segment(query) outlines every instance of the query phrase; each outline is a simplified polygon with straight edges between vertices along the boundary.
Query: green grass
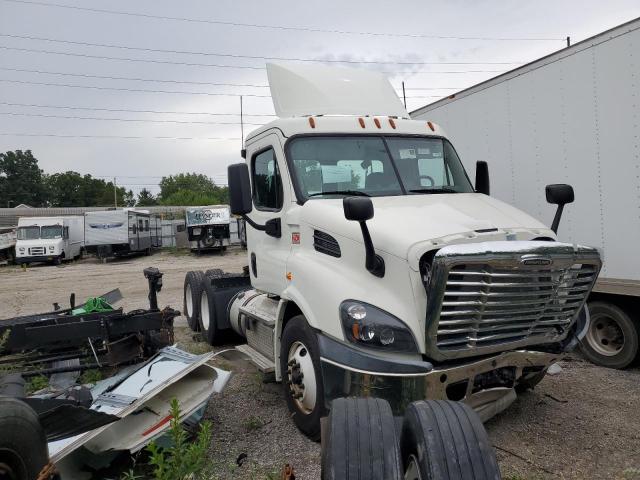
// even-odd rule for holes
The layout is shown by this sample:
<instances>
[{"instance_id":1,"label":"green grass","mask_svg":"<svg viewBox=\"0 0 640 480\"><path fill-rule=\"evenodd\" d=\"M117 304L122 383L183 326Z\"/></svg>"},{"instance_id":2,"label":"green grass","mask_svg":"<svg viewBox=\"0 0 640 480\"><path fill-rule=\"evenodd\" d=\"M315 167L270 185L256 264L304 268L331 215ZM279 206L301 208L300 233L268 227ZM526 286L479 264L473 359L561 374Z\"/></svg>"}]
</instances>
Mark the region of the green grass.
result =
<instances>
[{"instance_id":1,"label":"green grass","mask_svg":"<svg viewBox=\"0 0 640 480\"><path fill-rule=\"evenodd\" d=\"M103 379L102 373L96 369L91 369L83 372L80 378L80 384L94 384Z\"/></svg>"},{"instance_id":2,"label":"green grass","mask_svg":"<svg viewBox=\"0 0 640 480\"><path fill-rule=\"evenodd\" d=\"M30 378L25 387L27 395L43 389L49 387L49 379L43 375L39 375Z\"/></svg>"},{"instance_id":3,"label":"green grass","mask_svg":"<svg viewBox=\"0 0 640 480\"><path fill-rule=\"evenodd\" d=\"M260 417L256 416L248 416L243 423L244 427L249 431L254 431L259 429L263 427L264 426L264 422Z\"/></svg>"}]
</instances>

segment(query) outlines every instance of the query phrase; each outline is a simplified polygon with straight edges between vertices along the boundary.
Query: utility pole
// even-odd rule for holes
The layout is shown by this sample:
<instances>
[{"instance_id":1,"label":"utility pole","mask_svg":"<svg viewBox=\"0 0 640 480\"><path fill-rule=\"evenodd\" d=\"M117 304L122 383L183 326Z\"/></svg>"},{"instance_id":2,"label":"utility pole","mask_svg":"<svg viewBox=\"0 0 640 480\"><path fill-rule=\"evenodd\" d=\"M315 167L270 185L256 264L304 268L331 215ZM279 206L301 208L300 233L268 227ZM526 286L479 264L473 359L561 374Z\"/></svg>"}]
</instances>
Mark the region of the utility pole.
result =
<instances>
[{"instance_id":1,"label":"utility pole","mask_svg":"<svg viewBox=\"0 0 640 480\"><path fill-rule=\"evenodd\" d=\"M402 82L402 88L403 100L405 108L405 109L407 108L406 99L405 88L405 84L403 80Z\"/></svg>"},{"instance_id":2,"label":"utility pole","mask_svg":"<svg viewBox=\"0 0 640 480\"><path fill-rule=\"evenodd\" d=\"M241 94L239 98L240 100L240 115L241 135L241 149L245 148L244 147L244 142L243 123L243 98Z\"/></svg>"},{"instance_id":3,"label":"utility pole","mask_svg":"<svg viewBox=\"0 0 640 480\"><path fill-rule=\"evenodd\" d=\"M116 209L117 207L117 190L116 181L116 177L113 178L114 192L114 205Z\"/></svg>"},{"instance_id":4,"label":"utility pole","mask_svg":"<svg viewBox=\"0 0 640 480\"><path fill-rule=\"evenodd\" d=\"M567 47L570 47L571 45L571 40L569 35L568 37L567 35L566 40Z\"/></svg>"}]
</instances>

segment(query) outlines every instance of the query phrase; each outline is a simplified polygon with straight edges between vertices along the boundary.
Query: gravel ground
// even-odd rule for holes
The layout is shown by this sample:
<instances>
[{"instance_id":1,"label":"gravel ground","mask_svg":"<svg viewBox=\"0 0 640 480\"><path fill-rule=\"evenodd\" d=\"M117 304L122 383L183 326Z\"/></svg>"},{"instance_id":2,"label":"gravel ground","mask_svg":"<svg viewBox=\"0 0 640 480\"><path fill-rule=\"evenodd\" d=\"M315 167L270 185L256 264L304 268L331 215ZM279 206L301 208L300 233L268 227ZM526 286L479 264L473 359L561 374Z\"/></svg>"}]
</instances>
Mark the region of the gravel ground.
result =
<instances>
[{"instance_id":1,"label":"gravel ground","mask_svg":"<svg viewBox=\"0 0 640 480\"><path fill-rule=\"evenodd\" d=\"M575 355L560 363L563 369L558 375L546 377L535 390L522 395L512 406L487 424L489 435L496 448L501 469L505 478L512 480L537 479L640 479L640 369L617 371L594 366ZM235 354L214 360L218 366L232 370L234 374L225 392L212 399L206 415L213 422L213 436L210 453L216 478L251 479L275 479L284 464L289 463L294 467L298 479L319 479L320 444L309 441L297 431L289 417L279 384L266 383L253 366ZM152 256L126 259L102 264L91 258L61 267L33 266L24 271L16 267L0 267L0 319L51 309L54 300L65 306L72 291L79 300L117 288L121 289L125 299L120 304L127 310L147 306L147 283L141 272L146 266L157 266L165 274L163 290L159 295L159 304L181 309L184 274L189 270L219 268L229 271L239 271L246 262L246 252L230 249L223 255L212 254L199 257L172 252L159 253ZM197 353L208 350L207 345L194 339L181 316L176 323L176 338L181 346Z\"/></svg>"}]
</instances>

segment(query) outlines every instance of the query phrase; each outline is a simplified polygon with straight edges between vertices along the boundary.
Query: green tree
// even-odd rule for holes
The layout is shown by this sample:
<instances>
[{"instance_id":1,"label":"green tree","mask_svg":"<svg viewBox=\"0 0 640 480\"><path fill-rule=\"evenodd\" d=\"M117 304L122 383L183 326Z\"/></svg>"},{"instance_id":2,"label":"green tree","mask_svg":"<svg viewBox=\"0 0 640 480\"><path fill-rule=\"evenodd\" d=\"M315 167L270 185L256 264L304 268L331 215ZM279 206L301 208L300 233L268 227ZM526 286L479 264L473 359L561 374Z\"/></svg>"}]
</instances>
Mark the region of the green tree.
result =
<instances>
[{"instance_id":1,"label":"green tree","mask_svg":"<svg viewBox=\"0 0 640 480\"><path fill-rule=\"evenodd\" d=\"M202 174L190 173L180 173L180 174L163 177L160 183L161 190L159 196L160 203L164 205L184 206L191 205L195 206L202 205L228 203L228 188L215 185L212 179Z\"/></svg>"},{"instance_id":2,"label":"green tree","mask_svg":"<svg viewBox=\"0 0 640 480\"><path fill-rule=\"evenodd\" d=\"M23 203L33 206L42 206L45 200L45 190L43 182L43 173L38 165L38 161L32 154L30 150L17 150L4 153L0 153L0 207L14 206Z\"/></svg>"},{"instance_id":3,"label":"green tree","mask_svg":"<svg viewBox=\"0 0 640 480\"><path fill-rule=\"evenodd\" d=\"M145 206L153 206L157 205L157 200L155 196L151 192L144 187L138 194L136 204L136 206L144 207Z\"/></svg>"},{"instance_id":4,"label":"green tree","mask_svg":"<svg viewBox=\"0 0 640 480\"><path fill-rule=\"evenodd\" d=\"M72 207L95 206L105 207L114 206L114 182L105 182L104 180L95 178L87 174L83 175L74 171L68 171L63 173L54 173L46 177L48 205L54 207ZM133 192L122 187L116 187L115 194L118 206L133 206L135 202Z\"/></svg>"}]
</instances>

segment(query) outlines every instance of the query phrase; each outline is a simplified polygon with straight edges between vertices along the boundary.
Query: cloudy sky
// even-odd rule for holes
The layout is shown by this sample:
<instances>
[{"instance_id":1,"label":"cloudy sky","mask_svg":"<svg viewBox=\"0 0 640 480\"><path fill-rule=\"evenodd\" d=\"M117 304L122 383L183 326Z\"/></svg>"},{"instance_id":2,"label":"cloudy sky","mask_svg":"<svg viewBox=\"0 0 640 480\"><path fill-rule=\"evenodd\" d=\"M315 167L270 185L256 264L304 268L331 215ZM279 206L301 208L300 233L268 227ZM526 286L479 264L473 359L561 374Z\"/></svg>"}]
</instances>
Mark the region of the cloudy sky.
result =
<instances>
[{"instance_id":1,"label":"cloudy sky","mask_svg":"<svg viewBox=\"0 0 640 480\"><path fill-rule=\"evenodd\" d=\"M291 60L347 61L341 65L376 69L387 72L395 88L406 82L409 110L564 47L568 35L573 43L640 16L639 0L525 1L452 0L446 1L314 1L137 0L0 0L0 150L31 149L46 172L73 170L98 176L117 177L117 183L137 191L144 187L156 192L160 176L187 171L204 173L220 183L226 183L226 166L240 159L239 95L243 95L246 131L270 120L273 110L266 85L265 57Z\"/></svg>"}]
</instances>

